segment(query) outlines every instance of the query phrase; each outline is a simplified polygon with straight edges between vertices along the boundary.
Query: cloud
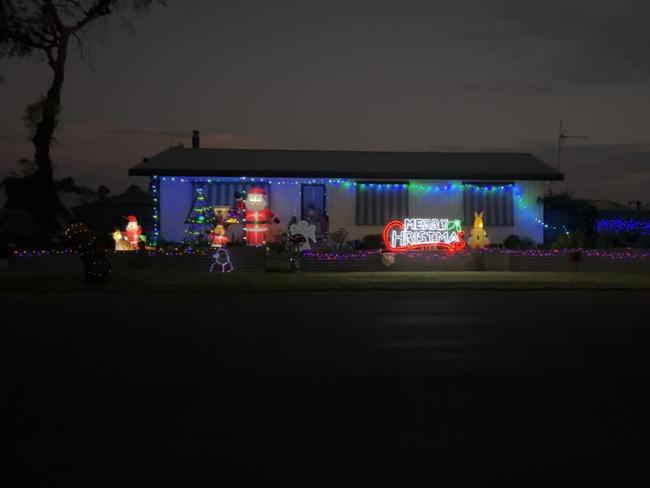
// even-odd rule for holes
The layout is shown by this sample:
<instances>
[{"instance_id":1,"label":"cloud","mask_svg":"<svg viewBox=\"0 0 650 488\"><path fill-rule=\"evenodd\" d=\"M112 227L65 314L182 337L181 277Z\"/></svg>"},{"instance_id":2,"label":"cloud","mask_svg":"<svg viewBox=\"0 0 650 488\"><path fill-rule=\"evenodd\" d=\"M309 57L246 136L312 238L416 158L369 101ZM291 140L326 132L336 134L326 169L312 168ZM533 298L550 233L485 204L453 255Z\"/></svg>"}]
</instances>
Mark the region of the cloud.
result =
<instances>
[{"instance_id":1,"label":"cloud","mask_svg":"<svg viewBox=\"0 0 650 488\"><path fill-rule=\"evenodd\" d=\"M155 129L133 128L112 128L107 130L104 132L111 134L145 136L153 136L158 137L162 136L169 137L191 137L191 132L185 131L176 131Z\"/></svg>"},{"instance_id":2,"label":"cloud","mask_svg":"<svg viewBox=\"0 0 650 488\"><path fill-rule=\"evenodd\" d=\"M201 136L201 147L210 147L248 149L261 148L269 148L268 145L260 145L258 142L243 136L229 133L208 133Z\"/></svg>"},{"instance_id":3,"label":"cloud","mask_svg":"<svg viewBox=\"0 0 650 488\"><path fill-rule=\"evenodd\" d=\"M154 128L113 128L99 125L67 124L62 126L57 138L59 142L53 146L52 155L57 177L72 175L78 183L95 187L102 183L114 190L139 182L127 176L128 168L140 162L143 157L150 157L169 147L170 142L174 143L183 142L187 148L191 145L191 131L175 132ZM228 132L206 132L201 134L201 147L253 148L272 147L244 136ZM16 167L16 161L22 157L30 157L33 151L31 144L24 138L7 141L0 140L0 178ZM172 132L175 137L171 142Z\"/></svg>"},{"instance_id":4,"label":"cloud","mask_svg":"<svg viewBox=\"0 0 650 488\"><path fill-rule=\"evenodd\" d=\"M547 0L543 2L522 2L518 0L506 0L494 13L500 17L514 23L522 36L541 40L550 50L553 46L561 48L552 67L553 73L557 78L581 84L592 84L646 80L650 77L650 28L650 3L646 0L591 0L587 1Z\"/></svg>"},{"instance_id":5,"label":"cloud","mask_svg":"<svg viewBox=\"0 0 650 488\"><path fill-rule=\"evenodd\" d=\"M467 91L472 91L496 93L507 95L521 96L554 95L562 92L554 82L528 81L473 81L460 83L456 86Z\"/></svg>"},{"instance_id":6,"label":"cloud","mask_svg":"<svg viewBox=\"0 0 650 488\"><path fill-rule=\"evenodd\" d=\"M578 196L590 198L603 198L621 202L637 199L645 202L650 201L650 143L630 143L626 144L568 144L563 147L562 170L565 174L567 186ZM533 152L549 164L555 165L557 161L557 146L547 144L538 146Z\"/></svg>"},{"instance_id":7,"label":"cloud","mask_svg":"<svg viewBox=\"0 0 650 488\"><path fill-rule=\"evenodd\" d=\"M491 2L480 0L458 0L454 5L446 7L457 13L462 12L468 23L461 23L454 39L468 44L474 52L481 52L487 57L500 52L517 71L532 70L546 79L580 85L647 82L650 78L650 0L547 0L536 2L516 0L502 0ZM556 86L547 90L545 83L522 80L500 80L498 74L492 74L492 80L470 89L481 88L485 91L523 96L554 93L562 87ZM493 73L501 73L498 68Z\"/></svg>"},{"instance_id":8,"label":"cloud","mask_svg":"<svg viewBox=\"0 0 650 488\"><path fill-rule=\"evenodd\" d=\"M141 128L109 128L104 131L109 134L115 134L120 136L153 137L158 138L165 137L170 138L171 143L184 143L186 146L191 144L192 131L174 131L161 129ZM260 143L244 136L232 133L208 132L200 134L201 147L242 148L252 148L269 147L260 145Z\"/></svg>"}]
</instances>

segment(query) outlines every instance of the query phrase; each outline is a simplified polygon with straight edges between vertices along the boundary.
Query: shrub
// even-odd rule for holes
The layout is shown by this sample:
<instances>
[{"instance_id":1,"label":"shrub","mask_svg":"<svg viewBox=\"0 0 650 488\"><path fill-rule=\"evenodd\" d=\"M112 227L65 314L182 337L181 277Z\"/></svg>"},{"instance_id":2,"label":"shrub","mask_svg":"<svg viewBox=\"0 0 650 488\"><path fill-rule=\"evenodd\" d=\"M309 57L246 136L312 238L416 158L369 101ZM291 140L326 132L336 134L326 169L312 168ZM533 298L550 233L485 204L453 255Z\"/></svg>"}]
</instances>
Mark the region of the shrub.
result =
<instances>
[{"instance_id":1,"label":"shrub","mask_svg":"<svg viewBox=\"0 0 650 488\"><path fill-rule=\"evenodd\" d=\"M361 244L361 249L379 249L383 246L382 237L380 234L368 234L363 237Z\"/></svg>"},{"instance_id":2,"label":"shrub","mask_svg":"<svg viewBox=\"0 0 650 488\"><path fill-rule=\"evenodd\" d=\"M510 234L512 235L507 236L503 243L504 247L507 249L521 249L522 242L519 236L514 234Z\"/></svg>"},{"instance_id":3,"label":"shrub","mask_svg":"<svg viewBox=\"0 0 650 488\"><path fill-rule=\"evenodd\" d=\"M579 231L575 231L575 232L568 234L563 233L558 235L554 246L563 249L575 249L583 247L583 233Z\"/></svg>"},{"instance_id":4,"label":"shrub","mask_svg":"<svg viewBox=\"0 0 650 488\"><path fill-rule=\"evenodd\" d=\"M278 242L271 242L266 245L267 254L276 255L280 255L284 251L284 247L282 243Z\"/></svg>"},{"instance_id":5,"label":"shrub","mask_svg":"<svg viewBox=\"0 0 650 488\"><path fill-rule=\"evenodd\" d=\"M642 236L639 240L638 242L638 246L643 249L650 249L650 236Z\"/></svg>"},{"instance_id":6,"label":"shrub","mask_svg":"<svg viewBox=\"0 0 650 488\"><path fill-rule=\"evenodd\" d=\"M527 237L522 238L515 234L511 234L504 240L503 244L506 249L532 249L537 247L534 241Z\"/></svg>"},{"instance_id":7,"label":"shrub","mask_svg":"<svg viewBox=\"0 0 650 488\"><path fill-rule=\"evenodd\" d=\"M521 239L521 245L520 249L533 249L537 248L537 244L531 239L525 236Z\"/></svg>"}]
</instances>

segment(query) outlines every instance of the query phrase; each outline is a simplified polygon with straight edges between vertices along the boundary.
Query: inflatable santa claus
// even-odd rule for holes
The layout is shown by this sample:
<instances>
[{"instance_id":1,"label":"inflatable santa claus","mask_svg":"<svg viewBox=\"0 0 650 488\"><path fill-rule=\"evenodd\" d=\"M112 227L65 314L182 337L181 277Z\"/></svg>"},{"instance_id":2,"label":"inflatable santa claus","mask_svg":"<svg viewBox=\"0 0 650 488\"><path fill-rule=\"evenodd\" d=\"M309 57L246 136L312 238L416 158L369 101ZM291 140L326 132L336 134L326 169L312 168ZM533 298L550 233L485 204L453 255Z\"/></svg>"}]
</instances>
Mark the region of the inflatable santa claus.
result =
<instances>
[{"instance_id":1,"label":"inflatable santa claus","mask_svg":"<svg viewBox=\"0 0 650 488\"><path fill-rule=\"evenodd\" d=\"M271 222L279 223L280 222L268 208L268 202L266 193L264 189L259 187L253 187L248 192L245 204L245 236L248 246L260 246L266 244L270 229Z\"/></svg>"},{"instance_id":2,"label":"inflatable santa claus","mask_svg":"<svg viewBox=\"0 0 650 488\"><path fill-rule=\"evenodd\" d=\"M138 223L136 217L132 215L127 216L128 223L124 233L131 249L132 250L138 250L138 246L140 239L141 241L142 227Z\"/></svg>"}]
</instances>

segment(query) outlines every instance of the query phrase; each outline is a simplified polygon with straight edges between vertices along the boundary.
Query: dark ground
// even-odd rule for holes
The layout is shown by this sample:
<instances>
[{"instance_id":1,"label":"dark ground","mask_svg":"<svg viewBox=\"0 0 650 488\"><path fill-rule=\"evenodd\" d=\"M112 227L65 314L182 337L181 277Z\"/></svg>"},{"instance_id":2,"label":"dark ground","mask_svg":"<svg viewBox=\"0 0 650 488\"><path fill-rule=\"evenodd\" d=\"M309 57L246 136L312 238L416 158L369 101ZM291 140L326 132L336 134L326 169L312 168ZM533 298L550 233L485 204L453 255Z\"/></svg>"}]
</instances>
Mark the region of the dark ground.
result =
<instances>
[{"instance_id":1,"label":"dark ground","mask_svg":"<svg viewBox=\"0 0 650 488\"><path fill-rule=\"evenodd\" d=\"M21 472L23 482L10 486L73 486L158 485L160 480L174 480L176 486L198 486L201 479L211 486L268 486L272 480L282 485L325 486L502 485L505 481L523 486L647 486L650 402L646 398L650 368L649 292L437 292L269 294L173 294L3 295L0 299L4 317L2 341L8 361L9 439L18 460L12 467Z\"/></svg>"}]
</instances>

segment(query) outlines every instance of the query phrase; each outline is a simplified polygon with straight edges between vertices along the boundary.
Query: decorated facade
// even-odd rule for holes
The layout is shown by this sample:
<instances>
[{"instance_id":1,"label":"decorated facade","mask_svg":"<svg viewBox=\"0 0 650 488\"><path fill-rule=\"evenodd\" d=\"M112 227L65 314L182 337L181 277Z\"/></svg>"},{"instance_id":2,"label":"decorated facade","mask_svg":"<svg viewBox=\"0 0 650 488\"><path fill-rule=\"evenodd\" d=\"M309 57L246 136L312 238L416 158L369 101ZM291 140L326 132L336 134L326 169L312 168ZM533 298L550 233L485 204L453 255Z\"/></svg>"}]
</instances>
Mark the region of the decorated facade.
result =
<instances>
[{"instance_id":1,"label":"decorated facade","mask_svg":"<svg viewBox=\"0 0 650 488\"><path fill-rule=\"evenodd\" d=\"M206 242L213 245L225 236L231 244L239 241L242 245L259 246L279 240L292 224L301 222L307 236L305 248L317 241L337 242L336 236L344 232L347 240L362 239L368 235L381 235L397 253L400 247L460 249L474 236L478 248L489 242L496 245L512 234L542 243L545 225L542 198L550 181L563 180L563 175L529 153L473 153L387 152L218 149L170 148L132 168L129 175L149 177L154 202L152 212L154 224L148 240L160 243L185 241L188 233L196 232L196 225L186 222L198 199L209 224L205 230ZM480 214L485 236L475 225L475 216ZM224 228L216 233L214 223Z\"/></svg>"}]
</instances>

